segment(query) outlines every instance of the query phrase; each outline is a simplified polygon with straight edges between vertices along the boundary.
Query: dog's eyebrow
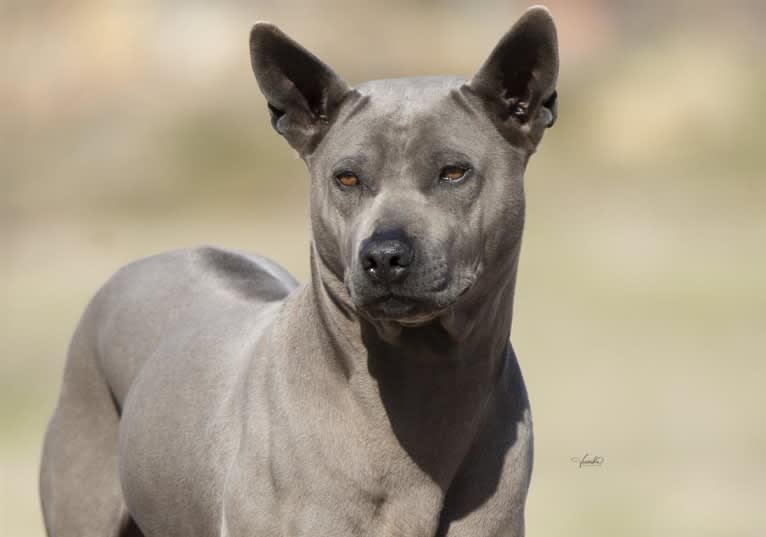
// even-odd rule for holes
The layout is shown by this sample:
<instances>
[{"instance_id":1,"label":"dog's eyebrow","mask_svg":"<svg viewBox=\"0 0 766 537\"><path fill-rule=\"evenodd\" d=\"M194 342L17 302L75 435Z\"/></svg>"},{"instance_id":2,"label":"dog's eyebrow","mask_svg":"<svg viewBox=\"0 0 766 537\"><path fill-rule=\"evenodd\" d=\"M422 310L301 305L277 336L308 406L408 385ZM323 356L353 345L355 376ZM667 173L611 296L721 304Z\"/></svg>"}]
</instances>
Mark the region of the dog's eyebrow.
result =
<instances>
[{"instance_id":1,"label":"dog's eyebrow","mask_svg":"<svg viewBox=\"0 0 766 537\"><path fill-rule=\"evenodd\" d=\"M353 155L341 158L333 164L332 168L335 173L342 171L358 171L365 166L369 159L364 155Z\"/></svg>"},{"instance_id":2,"label":"dog's eyebrow","mask_svg":"<svg viewBox=\"0 0 766 537\"><path fill-rule=\"evenodd\" d=\"M433 165L457 164L468 165L472 165L472 160L466 155L460 151L448 149L443 149L432 152L429 157L430 161Z\"/></svg>"}]
</instances>

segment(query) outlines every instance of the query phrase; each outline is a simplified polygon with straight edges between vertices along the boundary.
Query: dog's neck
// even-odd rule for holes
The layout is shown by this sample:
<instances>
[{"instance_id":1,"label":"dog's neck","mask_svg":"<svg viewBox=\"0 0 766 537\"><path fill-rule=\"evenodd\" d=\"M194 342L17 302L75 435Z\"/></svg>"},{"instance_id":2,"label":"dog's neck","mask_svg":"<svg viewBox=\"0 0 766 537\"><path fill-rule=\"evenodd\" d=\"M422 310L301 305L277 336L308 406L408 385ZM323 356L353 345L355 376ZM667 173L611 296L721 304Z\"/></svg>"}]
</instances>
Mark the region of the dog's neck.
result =
<instances>
[{"instance_id":1,"label":"dog's neck","mask_svg":"<svg viewBox=\"0 0 766 537\"><path fill-rule=\"evenodd\" d=\"M438 483L448 484L476 434L507 362L514 359L509 342L517 254L512 268L502 279L487 286L493 292L469 292L458 307L426 325L418 327L402 327L382 326L359 315L354 309L342 281L324 264L312 244L312 279L308 290L315 302L323 337L329 343L327 357L344 376L359 399L368 402L373 398L380 401L398 441L416 463Z\"/></svg>"}]
</instances>

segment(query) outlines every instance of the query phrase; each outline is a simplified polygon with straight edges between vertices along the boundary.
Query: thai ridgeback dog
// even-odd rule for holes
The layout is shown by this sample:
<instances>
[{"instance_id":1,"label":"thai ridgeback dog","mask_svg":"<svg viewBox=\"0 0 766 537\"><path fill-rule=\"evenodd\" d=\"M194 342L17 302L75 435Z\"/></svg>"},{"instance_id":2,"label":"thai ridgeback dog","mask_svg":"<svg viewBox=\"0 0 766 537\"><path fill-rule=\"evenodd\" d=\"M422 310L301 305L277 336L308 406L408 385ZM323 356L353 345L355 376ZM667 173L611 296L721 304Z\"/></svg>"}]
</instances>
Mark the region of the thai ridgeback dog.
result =
<instances>
[{"instance_id":1,"label":"thai ridgeback dog","mask_svg":"<svg viewBox=\"0 0 766 537\"><path fill-rule=\"evenodd\" d=\"M256 23L249 38L252 65L276 130L303 158L311 175L311 279L302 286L271 260L213 248L176 251L137 261L119 270L91 300L71 341L60 398L45 438L40 484L45 523L50 537L124 536L371 537L518 537L524 534L524 509L532 465L532 426L526 391L509 336L525 208L523 178L527 162L556 116L557 42L555 26L547 9L530 8L500 41L475 76L379 80L351 87L325 64L270 23Z\"/></svg>"}]
</instances>

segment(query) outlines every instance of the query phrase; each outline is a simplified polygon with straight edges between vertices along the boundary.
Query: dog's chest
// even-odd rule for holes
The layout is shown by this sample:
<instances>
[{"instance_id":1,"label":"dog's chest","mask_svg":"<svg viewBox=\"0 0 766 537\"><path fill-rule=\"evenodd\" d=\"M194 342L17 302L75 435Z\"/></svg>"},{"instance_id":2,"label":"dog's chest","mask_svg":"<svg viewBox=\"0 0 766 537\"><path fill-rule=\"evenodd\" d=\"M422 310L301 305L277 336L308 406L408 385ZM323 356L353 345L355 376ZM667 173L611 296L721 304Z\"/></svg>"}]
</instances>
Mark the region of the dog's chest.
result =
<instances>
[{"instance_id":1,"label":"dog's chest","mask_svg":"<svg viewBox=\"0 0 766 537\"><path fill-rule=\"evenodd\" d=\"M264 443L240 455L227 484L224 510L230 535L281 535L293 537L324 535L339 535L359 537L423 537L435 535L443 501L443 491L403 451L394 438L381 435L378 423L359 428L346 421L344 425L334 422L325 405L322 421L315 421L321 431L335 431L335 435L319 434L310 427L295 431L286 426L270 427L267 449Z\"/></svg>"},{"instance_id":2,"label":"dog's chest","mask_svg":"<svg viewBox=\"0 0 766 537\"><path fill-rule=\"evenodd\" d=\"M433 483L411 483L401 488L380 483L372 489L369 484L363 488L347 478L354 471L349 467L329 473L326 468L317 468L297 480L267 479L245 483L236 477L230 481L225 502L226 525L232 535L306 537L320 535L339 535L359 537L425 537L435 534L442 505L442 495ZM271 473L274 469L262 468L263 473Z\"/></svg>"}]
</instances>

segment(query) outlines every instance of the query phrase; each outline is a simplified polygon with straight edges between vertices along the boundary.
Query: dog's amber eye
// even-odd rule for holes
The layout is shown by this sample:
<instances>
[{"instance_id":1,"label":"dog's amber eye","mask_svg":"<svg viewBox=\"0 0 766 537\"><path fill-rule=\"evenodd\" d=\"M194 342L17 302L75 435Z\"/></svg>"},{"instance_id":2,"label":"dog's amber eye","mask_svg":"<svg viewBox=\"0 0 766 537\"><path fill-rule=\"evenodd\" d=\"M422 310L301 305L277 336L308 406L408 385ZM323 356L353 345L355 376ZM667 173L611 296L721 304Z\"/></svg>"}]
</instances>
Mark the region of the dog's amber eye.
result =
<instances>
[{"instance_id":1,"label":"dog's amber eye","mask_svg":"<svg viewBox=\"0 0 766 537\"><path fill-rule=\"evenodd\" d=\"M359 182L359 178L354 174L350 172L342 172L338 174L337 173L336 178L341 185L348 187L358 186Z\"/></svg>"},{"instance_id":2,"label":"dog's amber eye","mask_svg":"<svg viewBox=\"0 0 766 537\"><path fill-rule=\"evenodd\" d=\"M447 182L458 182L464 178L468 170L460 166L450 165L445 167L441 170L440 177L441 180Z\"/></svg>"}]
</instances>

